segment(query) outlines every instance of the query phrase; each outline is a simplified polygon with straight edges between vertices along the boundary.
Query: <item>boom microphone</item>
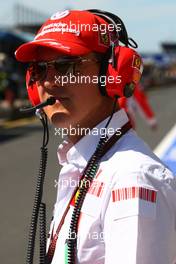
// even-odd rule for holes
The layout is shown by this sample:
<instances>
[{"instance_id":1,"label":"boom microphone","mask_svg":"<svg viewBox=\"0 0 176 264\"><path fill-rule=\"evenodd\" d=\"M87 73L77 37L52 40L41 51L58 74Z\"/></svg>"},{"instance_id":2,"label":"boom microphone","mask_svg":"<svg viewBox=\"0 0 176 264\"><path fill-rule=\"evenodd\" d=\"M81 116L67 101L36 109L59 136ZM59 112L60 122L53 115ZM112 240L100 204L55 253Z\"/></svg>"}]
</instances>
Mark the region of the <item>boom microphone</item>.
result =
<instances>
[{"instance_id":1,"label":"boom microphone","mask_svg":"<svg viewBox=\"0 0 176 264\"><path fill-rule=\"evenodd\" d=\"M56 101L57 100L53 97L49 97L47 100L33 107L27 108L22 108L21 107L20 112L24 112L28 113L30 112L34 112L38 109L42 108L48 105L53 105Z\"/></svg>"}]
</instances>

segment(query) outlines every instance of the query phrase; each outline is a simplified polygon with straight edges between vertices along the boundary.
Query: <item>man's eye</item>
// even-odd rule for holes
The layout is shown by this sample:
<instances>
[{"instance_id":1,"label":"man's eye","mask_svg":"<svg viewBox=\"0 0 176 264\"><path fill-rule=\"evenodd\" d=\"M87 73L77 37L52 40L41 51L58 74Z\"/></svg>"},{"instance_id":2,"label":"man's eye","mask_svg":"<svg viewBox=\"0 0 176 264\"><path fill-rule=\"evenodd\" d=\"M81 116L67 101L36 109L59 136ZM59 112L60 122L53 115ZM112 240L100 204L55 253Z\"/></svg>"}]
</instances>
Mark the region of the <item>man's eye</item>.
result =
<instances>
[{"instance_id":1,"label":"man's eye","mask_svg":"<svg viewBox=\"0 0 176 264\"><path fill-rule=\"evenodd\" d=\"M66 74L68 70L73 64L74 63L55 63L55 69L62 74Z\"/></svg>"}]
</instances>

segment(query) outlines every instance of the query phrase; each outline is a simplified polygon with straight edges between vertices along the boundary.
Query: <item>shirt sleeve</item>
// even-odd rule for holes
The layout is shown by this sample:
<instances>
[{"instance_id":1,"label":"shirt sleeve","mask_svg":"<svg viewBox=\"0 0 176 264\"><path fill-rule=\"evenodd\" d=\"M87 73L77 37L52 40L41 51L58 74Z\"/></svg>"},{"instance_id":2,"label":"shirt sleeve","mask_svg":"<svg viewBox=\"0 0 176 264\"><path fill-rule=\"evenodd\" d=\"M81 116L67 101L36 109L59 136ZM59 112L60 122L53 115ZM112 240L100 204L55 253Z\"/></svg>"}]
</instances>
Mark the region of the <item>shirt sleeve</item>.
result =
<instances>
[{"instance_id":1,"label":"shirt sleeve","mask_svg":"<svg viewBox=\"0 0 176 264\"><path fill-rule=\"evenodd\" d=\"M105 264L114 264L118 263L125 264L176 264L176 183L175 178L170 171L162 166L157 165L144 168L142 172L134 173L135 181L131 181L131 180L122 183L118 181L111 189L111 193L104 219L104 231L105 253ZM128 179L128 175L124 175L126 179Z\"/></svg>"}]
</instances>

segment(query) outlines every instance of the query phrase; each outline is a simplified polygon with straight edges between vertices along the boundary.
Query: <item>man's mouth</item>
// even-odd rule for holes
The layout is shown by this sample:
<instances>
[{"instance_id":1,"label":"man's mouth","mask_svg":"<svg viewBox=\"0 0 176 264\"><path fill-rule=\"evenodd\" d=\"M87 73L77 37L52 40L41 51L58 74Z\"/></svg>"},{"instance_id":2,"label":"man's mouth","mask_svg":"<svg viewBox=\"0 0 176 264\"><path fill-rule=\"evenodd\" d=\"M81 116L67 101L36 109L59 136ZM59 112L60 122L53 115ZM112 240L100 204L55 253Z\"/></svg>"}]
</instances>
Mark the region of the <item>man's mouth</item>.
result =
<instances>
[{"instance_id":1,"label":"man's mouth","mask_svg":"<svg viewBox=\"0 0 176 264\"><path fill-rule=\"evenodd\" d=\"M68 100L68 98L64 97L55 97L56 101L56 103L58 103L62 102L66 100Z\"/></svg>"}]
</instances>

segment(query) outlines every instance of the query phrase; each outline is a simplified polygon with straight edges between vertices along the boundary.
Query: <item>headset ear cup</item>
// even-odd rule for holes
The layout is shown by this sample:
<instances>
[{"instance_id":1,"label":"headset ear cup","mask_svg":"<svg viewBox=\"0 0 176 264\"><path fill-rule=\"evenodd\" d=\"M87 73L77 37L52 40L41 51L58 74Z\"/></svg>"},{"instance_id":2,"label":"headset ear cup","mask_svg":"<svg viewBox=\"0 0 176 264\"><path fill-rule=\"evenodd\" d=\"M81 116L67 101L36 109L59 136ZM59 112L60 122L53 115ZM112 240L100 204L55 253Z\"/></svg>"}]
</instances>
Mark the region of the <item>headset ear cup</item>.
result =
<instances>
[{"instance_id":1,"label":"headset ear cup","mask_svg":"<svg viewBox=\"0 0 176 264\"><path fill-rule=\"evenodd\" d=\"M129 83L131 84L126 84L124 88L124 92L123 93L126 98L131 97L133 95L135 88L135 84L133 83Z\"/></svg>"},{"instance_id":2,"label":"headset ear cup","mask_svg":"<svg viewBox=\"0 0 176 264\"><path fill-rule=\"evenodd\" d=\"M115 49L115 55L117 59L117 64L115 68L112 67L111 63L108 65L106 78L107 78L106 92L108 96L112 97L116 96L123 97L123 96L128 97L132 95L134 91L135 86L140 80L143 69L143 65L142 60L140 56L136 51L132 49L127 47L117 46ZM109 81L111 78L111 82Z\"/></svg>"},{"instance_id":3,"label":"headset ear cup","mask_svg":"<svg viewBox=\"0 0 176 264\"><path fill-rule=\"evenodd\" d=\"M37 105L41 103L39 96L37 84L36 83L31 81L31 76L29 70L27 70L26 75L26 84L28 96L30 101L33 106Z\"/></svg>"}]
</instances>

